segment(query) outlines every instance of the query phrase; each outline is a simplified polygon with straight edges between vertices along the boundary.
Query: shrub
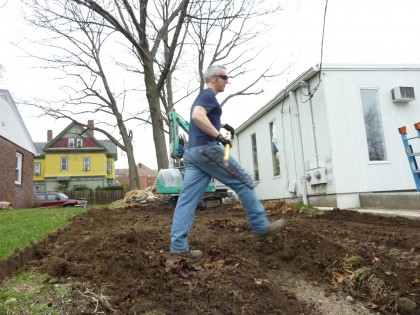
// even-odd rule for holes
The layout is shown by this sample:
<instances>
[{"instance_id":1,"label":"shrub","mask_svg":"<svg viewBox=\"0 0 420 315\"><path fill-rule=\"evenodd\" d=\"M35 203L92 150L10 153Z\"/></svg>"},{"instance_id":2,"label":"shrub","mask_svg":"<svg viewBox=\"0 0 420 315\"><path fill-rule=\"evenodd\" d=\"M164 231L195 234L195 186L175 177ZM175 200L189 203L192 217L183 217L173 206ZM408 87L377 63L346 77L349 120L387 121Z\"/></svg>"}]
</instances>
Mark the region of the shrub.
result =
<instances>
[{"instance_id":1,"label":"shrub","mask_svg":"<svg viewBox=\"0 0 420 315\"><path fill-rule=\"evenodd\" d=\"M101 187L97 187L96 190L124 190L124 186L122 185L115 185L111 186L107 186Z\"/></svg>"},{"instance_id":2,"label":"shrub","mask_svg":"<svg viewBox=\"0 0 420 315\"><path fill-rule=\"evenodd\" d=\"M72 189L72 191L91 191L93 190L85 185L74 185Z\"/></svg>"}]
</instances>

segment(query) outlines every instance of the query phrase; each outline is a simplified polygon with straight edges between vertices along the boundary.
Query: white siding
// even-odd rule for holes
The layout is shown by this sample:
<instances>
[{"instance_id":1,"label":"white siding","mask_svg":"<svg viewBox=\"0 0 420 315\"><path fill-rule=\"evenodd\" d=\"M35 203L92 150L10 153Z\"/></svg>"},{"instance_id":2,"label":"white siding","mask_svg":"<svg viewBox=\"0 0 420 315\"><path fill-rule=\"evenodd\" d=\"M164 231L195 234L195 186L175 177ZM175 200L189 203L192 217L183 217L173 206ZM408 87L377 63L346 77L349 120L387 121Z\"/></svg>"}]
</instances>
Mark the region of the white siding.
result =
<instances>
[{"instance_id":1,"label":"white siding","mask_svg":"<svg viewBox=\"0 0 420 315\"><path fill-rule=\"evenodd\" d=\"M420 101L416 100L406 103L394 103L391 98L391 89L397 86L413 86L418 99L420 98L420 65L412 66L347 66L325 66L321 73L322 81L310 101L305 86L298 84L303 77L309 84L309 88L313 89L318 83L318 74L308 71L285 89L294 99L287 94L285 98L278 96L239 128L235 153L243 166L252 173L251 133L257 133L258 156L260 175L260 180L256 187L257 194L263 199L286 198L303 195L305 186L309 197L335 195L338 206L343 205L347 207L358 206L358 194L364 192L414 190L415 186L398 129L406 124L409 136L417 136L413 124L420 121ZM386 161L375 162L369 161L360 89L377 89L387 156ZM276 118L278 132L281 175L276 177L272 176L270 140L268 124ZM308 174L312 176L312 181L302 186L302 178ZM317 170L322 175L320 179L313 180ZM420 151L420 140L414 146L416 152ZM296 184L295 195L292 191Z\"/></svg>"},{"instance_id":2,"label":"white siding","mask_svg":"<svg viewBox=\"0 0 420 315\"><path fill-rule=\"evenodd\" d=\"M391 89L397 86L413 86L418 96L420 92L420 70L393 70L389 69L374 71L370 70L340 71L329 71L323 76L324 86L327 96L327 107L329 124L334 132L330 134L334 149L333 155L334 169L337 181L337 187L336 192L360 192L416 189L404 150L398 128L406 124L409 133L414 134L413 124L420 121L420 105L418 100L407 103L394 103L391 98ZM387 155L387 161L381 162L369 162L360 93L361 88L377 88Z\"/></svg>"},{"instance_id":3,"label":"white siding","mask_svg":"<svg viewBox=\"0 0 420 315\"><path fill-rule=\"evenodd\" d=\"M11 142L36 155L37 151L30 136L22 119L8 91L6 90L0 90L0 135Z\"/></svg>"},{"instance_id":4,"label":"white siding","mask_svg":"<svg viewBox=\"0 0 420 315\"><path fill-rule=\"evenodd\" d=\"M262 199L273 199L281 197L284 198L290 197L289 188L288 169L286 165L286 158L284 152L284 139L281 130L282 130L281 115L279 108L276 107L266 113L253 125L242 132L236 139L236 147L241 148L233 152L236 157L240 149L239 158L242 166L253 176L253 163L251 147L251 135L255 133L257 138L257 148L260 180L257 182L256 189L258 196ZM280 175L276 176L273 175L273 170L271 152L271 142L269 128L269 123L276 119L279 145L278 149L280 153Z\"/></svg>"}]
</instances>

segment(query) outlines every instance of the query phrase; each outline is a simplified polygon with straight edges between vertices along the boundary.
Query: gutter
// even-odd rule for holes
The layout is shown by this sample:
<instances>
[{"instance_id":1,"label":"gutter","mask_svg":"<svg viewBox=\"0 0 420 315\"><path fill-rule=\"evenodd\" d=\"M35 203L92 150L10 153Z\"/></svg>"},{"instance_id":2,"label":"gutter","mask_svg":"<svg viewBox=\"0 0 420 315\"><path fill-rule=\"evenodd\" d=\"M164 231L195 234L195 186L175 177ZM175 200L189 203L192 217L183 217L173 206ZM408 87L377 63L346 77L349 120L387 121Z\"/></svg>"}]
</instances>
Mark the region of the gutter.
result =
<instances>
[{"instance_id":1,"label":"gutter","mask_svg":"<svg viewBox=\"0 0 420 315\"><path fill-rule=\"evenodd\" d=\"M250 125L257 120L267 112L277 105L287 96L290 91L294 91L300 87L300 81L307 81L312 77L319 72L319 66L315 65L306 71L295 79L288 85L282 90L271 100L254 114L245 122L237 128L235 130L236 133L239 133L245 129Z\"/></svg>"}]
</instances>

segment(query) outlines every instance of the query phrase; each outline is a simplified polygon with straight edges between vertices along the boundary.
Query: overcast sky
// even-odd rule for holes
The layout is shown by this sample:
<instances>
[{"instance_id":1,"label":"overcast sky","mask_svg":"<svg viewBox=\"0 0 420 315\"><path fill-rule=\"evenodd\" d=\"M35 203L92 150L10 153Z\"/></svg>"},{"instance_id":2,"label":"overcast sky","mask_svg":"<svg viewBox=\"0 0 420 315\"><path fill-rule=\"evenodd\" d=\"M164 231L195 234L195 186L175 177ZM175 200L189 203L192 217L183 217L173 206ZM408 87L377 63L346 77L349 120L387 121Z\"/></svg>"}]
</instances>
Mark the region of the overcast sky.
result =
<instances>
[{"instance_id":1,"label":"overcast sky","mask_svg":"<svg viewBox=\"0 0 420 315\"><path fill-rule=\"evenodd\" d=\"M358 64L407 64L420 63L420 0L328 0L323 53L323 63ZM291 82L299 74L320 62L321 40L325 4L325 0L286 0L284 4L284 8L273 22L274 29L264 40L261 45L267 47L264 60L274 63L279 70L289 68L282 77L268 86L265 93L257 97L242 97L227 103L223 108L223 120L236 128L279 92L287 82ZM0 81L0 89L8 89L16 101L34 98L47 98L57 92L57 87L46 71L39 71L33 59L22 57L22 53L13 43L20 46L23 36L33 33L31 28L25 24L19 10L19 0L0 0L0 64L6 67L5 77ZM46 141L47 129L52 129L55 136L71 122L35 118L29 109L18 107L34 142ZM140 127L134 131L134 140L139 139L143 141L135 141L136 161L153 168L157 167L154 151L152 135L149 128ZM177 109L184 118L188 118L188 109L191 104L186 104ZM240 80L231 82L224 93L240 88ZM120 151L118 167L125 167L126 163L124 154Z\"/></svg>"}]
</instances>

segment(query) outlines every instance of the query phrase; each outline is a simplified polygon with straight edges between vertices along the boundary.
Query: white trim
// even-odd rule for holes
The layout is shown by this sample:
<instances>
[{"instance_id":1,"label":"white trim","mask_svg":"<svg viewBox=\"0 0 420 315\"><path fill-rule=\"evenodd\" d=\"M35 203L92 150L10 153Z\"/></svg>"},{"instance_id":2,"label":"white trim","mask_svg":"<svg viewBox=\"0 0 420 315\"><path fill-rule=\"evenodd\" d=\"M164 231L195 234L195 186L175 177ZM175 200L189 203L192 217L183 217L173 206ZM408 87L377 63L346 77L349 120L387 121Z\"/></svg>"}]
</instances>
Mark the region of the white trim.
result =
<instances>
[{"instance_id":1,"label":"white trim","mask_svg":"<svg viewBox=\"0 0 420 315\"><path fill-rule=\"evenodd\" d=\"M17 185L21 185L22 183L22 165L23 156L21 153L17 152L16 153L16 158L15 175L15 184Z\"/></svg>"}]
</instances>

